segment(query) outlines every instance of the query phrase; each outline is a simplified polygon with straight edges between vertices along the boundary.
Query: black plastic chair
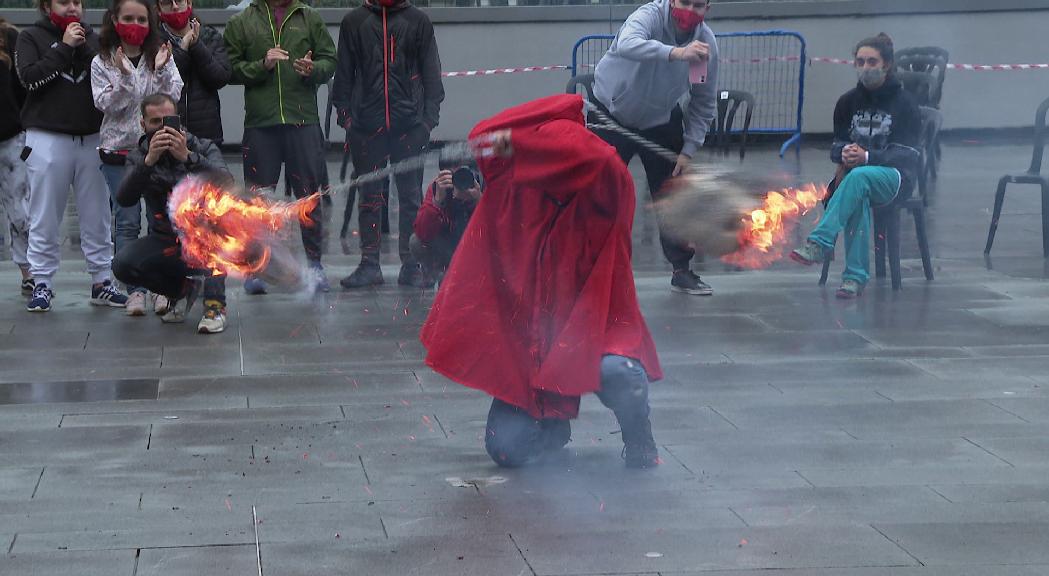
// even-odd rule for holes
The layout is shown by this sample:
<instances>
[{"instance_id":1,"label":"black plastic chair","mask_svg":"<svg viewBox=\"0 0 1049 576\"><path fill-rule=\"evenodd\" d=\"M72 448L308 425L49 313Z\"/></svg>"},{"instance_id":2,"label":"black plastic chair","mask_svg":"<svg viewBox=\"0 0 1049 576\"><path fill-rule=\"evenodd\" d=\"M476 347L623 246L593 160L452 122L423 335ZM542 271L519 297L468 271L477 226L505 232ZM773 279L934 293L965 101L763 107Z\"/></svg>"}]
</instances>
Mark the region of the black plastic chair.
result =
<instances>
[{"instance_id":1,"label":"black plastic chair","mask_svg":"<svg viewBox=\"0 0 1049 576\"><path fill-rule=\"evenodd\" d=\"M902 290L902 276L900 258L900 212L905 210L911 213L915 226L916 236L925 277L929 282L935 279L932 265L925 217L927 186L924 176L926 159L926 125L933 121L932 112L939 112L931 109L921 108L923 130L919 150L921 154L916 194L904 200L896 200L886 206L873 208L873 227L875 262L875 277L880 278L886 276L886 255L893 290ZM824 261L819 282L820 287L825 285L829 274L830 265L833 260L833 251L829 251Z\"/></svg>"},{"instance_id":2,"label":"black plastic chair","mask_svg":"<svg viewBox=\"0 0 1049 576\"><path fill-rule=\"evenodd\" d=\"M902 71L897 70L896 74L906 91L913 96L922 112L922 134L925 157L922 174L922 179L929 178L935 180L938 174L938 169L940 152L939 145L939 133L942 122L942 113L930 103L934 100L935 84L935 78L931 75L924 72Z\"/></svg>"},{"instance_id":3,"label":"black plastic chair","mask_svg":"<svg viewBox=\"0 0 1049 576\"><path fill-rule=\"evenodd\" d=\"M1042 234L1043 254L1045 258L1049 258L1049 177L1040 173L1045 145L1046 131L1046 116L1049 109L1049 99L1045 99L1039 106L1036 113L1034 143L1034 148L1030 166L1027 171L1021 174L1004 175L999 181L995 196L993 212L984 253L986 256L990 253L1001 214L1007 185L1011 183L1026 184L1038 184L1041 188L1042 214Z\"/></svg>"},{"instance_id":4,"label":"black plastic chair","mask_svg":"<svg viewBox=\"0 0 1049 576\"><path fill-rule=\"evenodd\" d=\"M929 100L918 104L933 107L939 109L942 98L947 68L949 61L949 51L939 47L927 46L929 47L915 47L902 49L895 52L895 64L898 71L905 71L921 73L931 76L932 82L932 89L929 94Z\"/></svg>"},{"instance_id":5,"label":"black plastic chair","mask_svg":"<svg viewBox=\"0 0 1049 576\"><path fill-rule=\"evenodd\" d=\"M581 86L584 90L586 99L591 102L597 102L593 92L594 80L594 75L589 73L574 76L569 80L566 86L566 94L574 94L578 93L577 88Z\"/></svg>"},{"instance_id":6,"label":"black plastic chair","mask_svg":"<svg viewBox=\"0 0 1049 576\"><path fill-rule=\"evenodd\" d=\"M717 115L714 126L715 145L727 153L729 149L736 115L741 106L745 106L745 114L742 128L738 133L740 137L740 147L739 154L741 161L744 157L748 136L755 105L755 98L748 92L737 90L722 90L718 92L717 105Z\"/></svg>"}]
</instances>

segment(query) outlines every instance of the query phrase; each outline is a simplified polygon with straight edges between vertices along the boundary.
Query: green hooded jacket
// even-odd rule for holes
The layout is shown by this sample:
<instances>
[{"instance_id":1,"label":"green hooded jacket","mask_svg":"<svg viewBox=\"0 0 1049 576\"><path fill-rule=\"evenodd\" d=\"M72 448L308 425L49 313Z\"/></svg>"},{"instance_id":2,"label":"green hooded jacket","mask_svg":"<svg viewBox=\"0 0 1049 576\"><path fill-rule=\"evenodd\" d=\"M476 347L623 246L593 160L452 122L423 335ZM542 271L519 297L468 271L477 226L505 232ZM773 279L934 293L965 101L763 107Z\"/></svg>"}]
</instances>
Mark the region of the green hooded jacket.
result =
<instances>
[{"instance_id":1,"label":"green hooded jacket","mask_svg":"<svg viewBox=\"0 0 1049 576\"><path fill-rule=\"evenodd\" d=\"M336 52L334 43L318 13L298 0L292 0L287 6L283 21L279 26L275 22L275 15L265 0L254 0L244 11L230 19L225 29L224 37L232 67L231 83L245 85L245 127L250 128L290 124L318 124L317 88L333 76L336 64ZM265 68L264 61L267 51L278 45L289 53L289 60L278 62L272 71ZM309 78L302 77L293 68L294 61L304 56L312 50L313 72Z\"/></svg>"}]
</instances>

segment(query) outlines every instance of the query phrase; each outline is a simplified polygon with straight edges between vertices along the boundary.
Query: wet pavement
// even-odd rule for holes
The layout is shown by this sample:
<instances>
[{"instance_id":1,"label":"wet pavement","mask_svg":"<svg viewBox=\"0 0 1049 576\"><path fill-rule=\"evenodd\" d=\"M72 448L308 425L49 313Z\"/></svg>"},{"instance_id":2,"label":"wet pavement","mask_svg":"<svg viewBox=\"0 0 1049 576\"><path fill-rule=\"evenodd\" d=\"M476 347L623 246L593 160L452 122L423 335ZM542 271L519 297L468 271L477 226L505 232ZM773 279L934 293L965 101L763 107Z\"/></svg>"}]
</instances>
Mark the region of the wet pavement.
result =
<instances>
[{"instance_id":1,"label":"wet pavement","mask_svg":"<svg viewBox=\"0 0 1049 576\"><path fill-rule=\"evenodd\" d=\"M564 461L529 470L498 470L481 447L488 399L428 371L416 337L433 294L396 287L396 242L389 241L383 258L387 284L377 289L310 297L293 294L247 295L231 280L228 330L212 337L193 333L200 308L181 326L88 306L83 261L67 243L54 311L44 316L25 313L11 263L0 264L5 286L0 306L0 575L255 574L260 566L266 576L333 574L575 575L620 574L839 576L1033 576L1049 573L1049 287L1040 245L1040 198L1033 187L1011 187L991 261L982 256L997 177L1027 168L1029 146L954 142L946 145L940 178L930 196L930 230L936 280L924 280L909 220L903 220L903 291L893 293L886 279L873 282L858 302L834 299L840 257L827 287L817 287L818 270L784 263L760 272L735 272L710 259L697 267L716 292L708 298L672 294L649 210L638 210L634 256L641 304L658 346L668 378L652 387L652 422L665 464L653 471L625 470L616 421L595 398L586 398ZM751 149L740 168L778 182L821 181L830 174L824 151L814 147L781 161L772 150ZM350 272L358 257L332 236L326 263L333 282Z\"/></svg>"}]
</instances>

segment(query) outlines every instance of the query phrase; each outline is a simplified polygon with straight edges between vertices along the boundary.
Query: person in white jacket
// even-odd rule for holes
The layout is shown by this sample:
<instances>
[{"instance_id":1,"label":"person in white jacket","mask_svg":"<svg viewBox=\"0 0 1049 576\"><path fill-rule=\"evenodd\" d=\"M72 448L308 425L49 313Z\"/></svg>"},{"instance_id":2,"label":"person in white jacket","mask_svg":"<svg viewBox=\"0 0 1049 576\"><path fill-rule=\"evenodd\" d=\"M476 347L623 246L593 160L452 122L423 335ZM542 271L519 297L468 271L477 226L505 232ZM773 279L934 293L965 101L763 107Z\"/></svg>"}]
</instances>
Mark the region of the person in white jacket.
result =
<instances>
[{"instance_id":1,"label":"person in white jacket","mask_svg":"<svg viewBox=\"0 0 1049 576\"><path fill-rule=\"evenodd\" d=\"M103 113L100 152L103 164L102 168L113 202L115 221L115 253L139 237L141 229L141 206L121 207L114 199L125 174L125 160L129 150L136 148L142 134L140 104L146 96L160 92L178 101L184 84L171 54L171 47L161 34L154 4L146 0L116 0L104 17L100 38L100 51L91 63L91 83L95 107ZM126 313L132 316L145 315L146 290L127 285L129 295ZM154 309L160 315L167 311L167 300L159 297L154 302Z\"/></svg>"},{"instance_id":2,"label":"person in white jacket","mask_svg":"<svg viewBox=\"0 0 1049 576\"><path fill-rule=\"evenodd\" d=\"M641 6L629 16L595 70L594 94L599 107L619 124L679 154L676 163L671 163L620 134L600 129L595 132L615 148L626 164L638 153L644 166L651 196L657 200L666 179L681 174L702 145L716 113L716 89L718 73L718 50L714 33L704 21L710 9L710 0L655 0ZM673 266L672 290L693 295L710 295L714 290L689 269L694 249L667 237L661 227L660 241L665 255ZM682 111L682 101L687 98L687 104Z\"/></svg>"}]
</instances>

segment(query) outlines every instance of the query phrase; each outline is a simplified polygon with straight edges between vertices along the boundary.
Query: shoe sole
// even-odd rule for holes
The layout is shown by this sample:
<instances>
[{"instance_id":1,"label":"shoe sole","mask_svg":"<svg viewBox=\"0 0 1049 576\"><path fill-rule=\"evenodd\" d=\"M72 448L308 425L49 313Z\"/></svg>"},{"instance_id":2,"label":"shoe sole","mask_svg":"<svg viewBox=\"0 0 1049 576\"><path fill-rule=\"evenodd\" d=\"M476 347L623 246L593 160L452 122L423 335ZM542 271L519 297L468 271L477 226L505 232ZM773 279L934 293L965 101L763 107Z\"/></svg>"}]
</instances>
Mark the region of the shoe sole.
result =
<instances>
[{"instance_id":1,"label":"shoe sole","mask_svg":"<svg viewBox=\"0 0 1049 576\"><path fill-rule=\"evenodd\" d=\"M169 319L165 318L161 318L162 323L169 324L180 324L185 323L185 317L175 318Z\"/></svg>"},{"instance_id":2,"label":"shoe sole","mask_svg":"<svg viewBox=\"0 0 1049 576\"><path fill-rule=\"evenodd\" d=\"M208 328L198 326L197 332L200 334L215 334L220 333L224 331L224 327L220 329L216 330L212 330Z\"/></svg>"},{"instance_id":3,"label":"shoe sole","mask_svg":"<svg viewBox=\"0 0 1049 576\"><path fill-rule=\"evenodd\" d=\"M836 298L844 300L850 300L857 299L861 293L857 293L838 291L836 294Z\"/></svg>"},{"instance_id":4,"label":"shoe sole","mask_svg":"<svg viewBox=\"0 0 1049 576\"><path fill-rule=\"evenodd\" d=\"M126 311L127 316L134 317L141 317L146 316L146 309L132 309L128 308Z\"/></svg>"},{"instance_id":5,"label":"shoe sole","mask_svg":"<svg viewBox=\"0 0 1049 576\"><path fill-rule=\"evenodd\" d=\"M810 266L816 264L816 260L809 260L794 252L791 252L790 255L791 260L795 262L806 266Z\"/></svg>"},{"instance_id":6,"label":"shoe sole","mask_svg":"<svg viewBox=\"0 0 1049 576\"><path fill-rule=\"evenodd\" d=\"M28 307L27 305L27 310L28 312L39 313L49 312L51 308L49 307Z\"/></svg>"},{"instance_id":7,"label":"shoe sole","mask_svg":"<svg viewBox=\"0 0 1049 576\"><path fill-rule=\"evenodd\" d=\"M126 303L117 303L109 300L94 298L93 297L90 301L91 304L97 306L102 306L122 308L126 308Z\"/></svg>"},{"instance_id":8,"label":"shoe sole","mask_svg":"<svg viewBox=\"0 0 1049 576\"><path fill-rule=\"evenodd\" d=\"M713 295L713 289L693 289L683 288L676 286L672 286L671 289L674 292L686 294L690 295L709 296Z\"/></svg>"}]
</instances>

